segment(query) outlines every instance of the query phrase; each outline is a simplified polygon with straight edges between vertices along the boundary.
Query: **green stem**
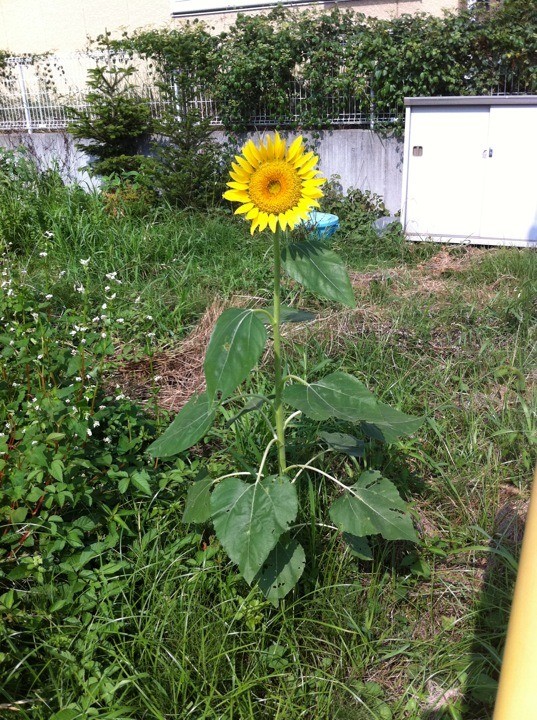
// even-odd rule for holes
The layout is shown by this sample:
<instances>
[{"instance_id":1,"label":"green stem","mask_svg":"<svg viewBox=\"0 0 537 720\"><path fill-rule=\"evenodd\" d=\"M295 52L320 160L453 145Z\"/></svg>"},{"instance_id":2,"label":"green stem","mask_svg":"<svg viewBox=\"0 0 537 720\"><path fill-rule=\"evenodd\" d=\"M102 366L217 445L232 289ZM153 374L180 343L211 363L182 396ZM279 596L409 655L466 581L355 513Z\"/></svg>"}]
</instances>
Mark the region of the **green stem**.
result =
<instances>
[{"instance_id":1,"label":"green stem","mask_svg":"<svg viewBox=\"0 0 537 720\"><path fill-rule=\"evenodd\" d=\"M284 476L286 468L285 438L283 398L284 381L282 370L281 338L280 329L281 294L281 250L280 246L281 232L279 228L274 235L274 305L272 322L273 338L275 395L273 404L278 453L279 474Z\"/></svg>"}]
</instances>

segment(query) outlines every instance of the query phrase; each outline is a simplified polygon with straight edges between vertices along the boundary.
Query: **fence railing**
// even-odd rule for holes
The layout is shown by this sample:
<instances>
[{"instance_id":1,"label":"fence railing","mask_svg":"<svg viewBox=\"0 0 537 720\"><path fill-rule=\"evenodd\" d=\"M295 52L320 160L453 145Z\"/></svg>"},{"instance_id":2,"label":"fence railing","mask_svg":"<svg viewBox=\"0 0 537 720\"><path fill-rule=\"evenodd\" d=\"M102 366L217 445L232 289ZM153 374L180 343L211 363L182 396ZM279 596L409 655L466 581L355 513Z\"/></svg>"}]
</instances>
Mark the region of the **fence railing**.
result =
<instances>
[{"instance_id":1,"label":"fence railing","mask_svg":"<svg viewBox=\"0 0 537 720\"><path fill-rule=\"evenodd\" d=\"M70 122L68 107L83 111L89 107L85 99L88 71L104 60L111 62L121 62L122 56L107 57L96 53L80 53L63 56L46 56L38 58L8 57L0 77L0 132L25 132L65 130ZM334 125L350 125L373 128L379 125L403 123L403 109L380 113L376 112L373 97L368 108L354 96L334 96L324 99L327 110L326 123ZM304 111L312 97L311 91L295 80L290 89L288 109L276 120L268 109L261 107L253 112L250 122L253 127L272 127L278 124L298 122L304 117ZM167 104L158 88L157 79L150 63L138 58L135 62L136 74L129 78L139 92L149 103L153 117L160 118ZM203 117L208 118L215 128L221 126L218 110L214 99L200 92L190 104L198 110ZM506 75L505 79L490 91L490 95L523 94L537 91L522 84L515 78L510 78Z\"/></svg>"}]
</instances>

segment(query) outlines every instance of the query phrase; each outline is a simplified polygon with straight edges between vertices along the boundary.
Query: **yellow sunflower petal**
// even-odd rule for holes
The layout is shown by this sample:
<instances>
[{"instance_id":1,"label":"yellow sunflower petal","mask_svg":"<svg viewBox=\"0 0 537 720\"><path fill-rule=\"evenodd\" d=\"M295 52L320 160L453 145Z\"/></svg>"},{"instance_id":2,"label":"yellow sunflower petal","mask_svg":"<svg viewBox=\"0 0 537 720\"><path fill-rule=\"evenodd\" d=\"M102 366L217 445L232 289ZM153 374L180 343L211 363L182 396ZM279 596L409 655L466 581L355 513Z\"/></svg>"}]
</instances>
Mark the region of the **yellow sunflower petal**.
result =
<instances>
[{"instance_id":1,"label":"yellow sunflower petal","mask_svg":"<svg viewBox=\"0 0 537 720\"><path fill-rule=\"evenodd\" d=\"M290 229L293 229L297 224L305 215L301 217L301 214L295 210L291 210L286 213L287 222Z\"/></svg>"},{"instance_id":2,"label":"yellow sunflower petal","mask_svg":"<svg viewBox=\"0 0 537 720\"><path fill-rule=\"evenodd\" d=\"M276 232L278 223L278 216L273 214L269 214L268 218L268 222L270 230L274 233Z\"/></svg>"},{"instance_id":3,"label":"yellow sunflower petal","mask_svg":"<svg viewBox=\"0 0 537 720\"><path fill-rule=\"evenodd\" d=\"M254 207L254 204L250 202L242 205L238 208L236 209L234 214L242 214L250 212Z\"/></svg>"},{"instance_id":4,"label":"yellow sunflower petal","mask_svg":"<svg viewBox=\"0 0 537 720\"><path fill-rule=\"evenodd\" d=\"M286 145L285 141L281 138L278 132L276 131L274 141L274 155L275 159L281 160L285 157Z\"/></svg>"},{"instance_id":5,"label":"yellow sunflower petal","mask_svg":"<svg viewBox=\"0 0 537 720\"><path fill-rule=\"evenodd\" d=\"M250 175L254 172L254 169L250 163L244 157L240 156L235 156L236 161L244 171Z\"/></svg>"},{"instance_id":6,"label":"yellow sunflower petal","mask_svg":"<svg viewBox=\"0 0 537 720\"><path fill-rule=\"evenodd\" d=\"M315 178L319 175L317 170L310 170L309 172L305 173L301 171L299 171L299 175L302 181L310 180Z\"/></svg>"},{"instance_id":7,"label":"yellow sunflower petal","mask_svg":"<svg viewBox=\"0 0 537 720\"><path fill-rule=\"evenodd\" d=\"M250 176L251 178L251 173L246 173L237 163L232 163L233 169L234 167L234 172L232 177L235 181L240 182L249 182ZM231 176L231 171L230 174Z\"/></svg>"},{"instance_id":8,"label":"yellow sunflower petal","mask_svg":"<svg viewBox=\"0 0 537 720\"><path fill-rule=\"evenodd\" d=\"M260 157L260 162L263 163L270 159L268 151L264 141L260 141L260 143L257 147Z\"/></svg>"},{"instance_id":9,"label":"yellow sunflower petal","mask_svg":"<svg viewBox=\"0 0 537 720\"><path fill-rule=\"evenodd\" d=\"M248 183L243 183L237 182L232 181L225 184L230 188L238 190L247 190L249 186Z\"/></svg>"},{"instance_id":10,"label":"yellow sunflower petal","mask_svg":"<svg viewBox=\"0 0 537 720\"><path fill-rule=\"evenodd\" d=\"M306 173L313 169L316 164L317 164L319 159L318 156L314 156L306 162L300 167L299 174L304 173Z\"/></svg>"},{"instance_id":11,"label":"yellow sunflower petal","mask_svg":"<svg viewBox=\"0 0 537 720\"><path fill-rule=\"evenodd\" d=\"M295 169L299 170L302 166L312 158L314 157L314 153L311 151L309 152L299 156L294 162L293 164L295 168Z\"/></svg>"},{"instance_id":12,"label":"yellow sunflower petal","mask_svg":"<svg viewBox=\"0 0 537 720\"><path fill-rule=\"evenodd\" d=\"M223 197L228 200L244 203L251 201L247 193L248 192L237 190L230 190L223 193Z\"/></svg>"},{"instance_id":13,"label":"yellow sunflower petal","mask_svg":"<svg viewBox=\"0 0 537 720\"><path fill-rule=\"evenodd\" d=\"M251 235L253 235L259 226L260 221L259 216L258 217L254 219L251 225L250 231Z\"/></svg>"},{"instance_id":14,"label":"yellow sunflower petal","mask_svg":"<svg viewBox=\"0 0 537 720\"><path fill-rule=\"evenodd\" d=\"M319 198L323 197L323 192L319 189L313 189L309 190L303 189L303 193L305 197L312 198Z\"/></svg>"},{"instance_id":15,"label":"yellow sunflower petal","mask_svg":"<svg viewBox=\"0 0 537 720\"><path fill-rule=\"evenodd\" d=\"M259 214L259 209L254 204L254 206L246 215L246 219L249 220L256 218Z\"/></svg>"},{"instance_id":16,"label":"yellow sunflower petal","mask_svg":"<svg viewBox=\"0 0 537 720\"><path fill-rule=\"evenodd\" d=\"M259 231L261 232L266 229L267 226L269 221L269 217L267 213L262 211L259 215Z\"/></svg>"},{"instance_id":17,"label":"yellow sunflower petal","mask_svg":"<svg viewBox=\"0 0 537 720\"><path fill-rule=\"evenodd\" d=\"M287 161L291 162L300 154L303 149L303 139L301 135L293 141L288 150L287 155Z\"/></svg>"},{"instance_id":18,"label":"yellow sunflower petal","mask_svg":"<svg viewBox=\"0 0 537 720\"><path fill-rule=\"evenodd\" d=\"M303 187L304 189L315 188L322 186L326 182L326 178L312 178L314 179L309 179L304 181L303 183Z\"/></svg>"},{"instance_id":19,"label":"yellow sunflower petal","mask_svg":"<svg viewBox=\"0 0 537 720\"><path fill-rule=\"evenodd\" d=\"M280 213L278 216L278 220L282 231L285 231L286 227L288 224L287 218L285 213Z\"/></svg>"},{"instance_id":20,"label":"yellow sunflower petal","mask_svg":"<svg viewBox=\"0 0 537 720\"><path fill-rule=\"evenodd\" d=\"M234 181L242 183L247 183L249 179L250 176L245 173L240 168L240 174L239 172L231 171L229 173L230 176Z\"/></svg>"},{"instance_id":21,"label":"yellow sunflower petal","mask_svg":"<svg viewBox=\"0 0 537 720\"><path fill-rule=\"evenodd\" d=\"M265 141L265 148L266 160L270 160L274 159L274 143L272 137L268 134Z\"/></svg>"},{"instance_id":22,"label":"yellow sunflower petal","mask_svg":"<svg viewBox=\"0 0 537 720\"><path fill-rule=\"evenodd\" d=\"M255 168L260 164L261 158L259 153L255 145L251 139L245 145L242 150L243 155L253 168Z\"/></svg>"}]
</instances>

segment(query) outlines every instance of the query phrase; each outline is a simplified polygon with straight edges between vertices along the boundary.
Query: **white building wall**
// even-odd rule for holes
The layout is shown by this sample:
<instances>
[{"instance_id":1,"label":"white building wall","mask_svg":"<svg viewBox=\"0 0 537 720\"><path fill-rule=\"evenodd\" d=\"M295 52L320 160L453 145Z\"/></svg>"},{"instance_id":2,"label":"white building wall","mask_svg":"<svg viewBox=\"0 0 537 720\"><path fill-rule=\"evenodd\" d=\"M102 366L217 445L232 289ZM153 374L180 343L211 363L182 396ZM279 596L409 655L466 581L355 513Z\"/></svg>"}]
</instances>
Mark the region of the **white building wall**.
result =
<instances>
[{"instance_id":1,"label":"white building wall","mask_svg":"<svg viewBox=\"0 0 537 720\"><path fill-rule=\"evenodd\" d=\"M218 32L235 22L237 11L217 12L203 12L207 0L197 0L196 4L187 7L199 7L199 13L193 12L187 16L173 17L173 11L180 7L180 0L0 0L0 49L12 54L53 52L65 53L84 49L88 43L88 38L94 38L108 30L117 36L124 30L130 32L140 28L177 27L188 20L201 19ZM328 10L337 4L342 8L381 18L393 18L405 13L425 12L440 15L444 9L456 10L461 0L340 0L336 2L315 0L307 3L299 2L297 7L307 9ZM244 11L254 14L266 11L258 9ZM229 5L233 6L233 0L229 0Z\"/></svg>"}]
</instances>

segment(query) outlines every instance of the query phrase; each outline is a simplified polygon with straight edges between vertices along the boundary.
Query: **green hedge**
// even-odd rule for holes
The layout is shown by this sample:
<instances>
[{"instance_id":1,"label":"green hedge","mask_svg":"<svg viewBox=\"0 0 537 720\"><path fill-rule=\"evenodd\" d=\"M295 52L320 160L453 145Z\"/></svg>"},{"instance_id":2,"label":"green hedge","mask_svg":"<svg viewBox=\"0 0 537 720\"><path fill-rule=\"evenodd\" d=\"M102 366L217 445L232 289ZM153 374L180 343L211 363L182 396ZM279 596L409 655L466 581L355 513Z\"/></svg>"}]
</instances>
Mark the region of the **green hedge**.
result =
<instances>
[{"instance_id":1,"label":"green hedge","mask_svg":"<svg viewBox=\"0 0 537 720\"><path fill-rule=\"evenodd\" d=\"M173 81L183 103L193 98L201 90L215 98L223 125L228 132L243 132L248 126L256 108L262 107L281 124L288 124L292 83L297 80L306 90L308 98L295 109L302 128L321 129L349 98L356 98L359 110L367 115L374 105L375 113L396 115L402 111L404 96L489 94L497 89L535 91L537 72L537 6L524 0L507 0L494 11L479 9L436 17L426 14L406 15L390 20L380 20L337 8L325 13L290 11L280 7L265 15L248 16L240 14L229 30L217 36L201 23L187 24L181 29L141 32L117 42L115 47L134 51L154 61L164 82Z\"/></svg>"}]
</instances>

